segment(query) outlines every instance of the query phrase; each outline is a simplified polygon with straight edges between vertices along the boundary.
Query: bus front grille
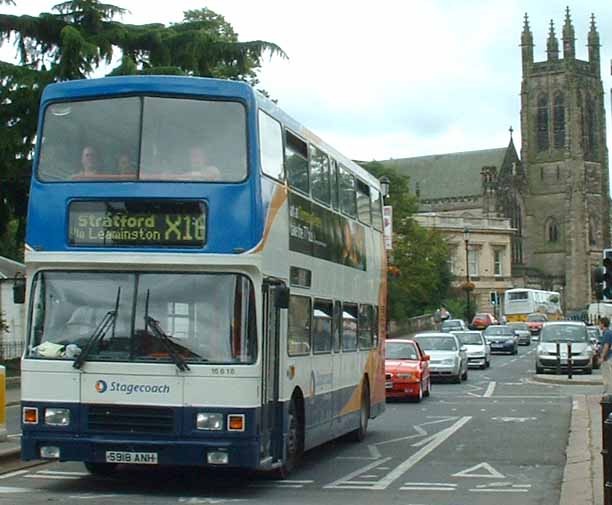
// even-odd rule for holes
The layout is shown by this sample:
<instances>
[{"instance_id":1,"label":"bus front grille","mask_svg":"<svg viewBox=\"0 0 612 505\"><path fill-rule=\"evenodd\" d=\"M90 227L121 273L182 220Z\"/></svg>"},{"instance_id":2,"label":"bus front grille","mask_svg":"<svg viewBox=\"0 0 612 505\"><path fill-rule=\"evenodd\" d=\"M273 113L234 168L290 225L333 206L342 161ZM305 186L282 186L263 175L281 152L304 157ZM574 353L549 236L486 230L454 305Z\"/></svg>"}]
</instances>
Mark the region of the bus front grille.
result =
<instances>
[{"instance_id":1,"label":"bus front grille","mask_svg":"<svg viewBox=\"0 0 612 505\"><path fill-rule=\"evenodd\" d=\"M161 407L149 407L114 405L90 405L88 408L88 430L99 432L159 434L169 434L174 432L174 414L172 409Z\"/></svg>"}]
</instances>

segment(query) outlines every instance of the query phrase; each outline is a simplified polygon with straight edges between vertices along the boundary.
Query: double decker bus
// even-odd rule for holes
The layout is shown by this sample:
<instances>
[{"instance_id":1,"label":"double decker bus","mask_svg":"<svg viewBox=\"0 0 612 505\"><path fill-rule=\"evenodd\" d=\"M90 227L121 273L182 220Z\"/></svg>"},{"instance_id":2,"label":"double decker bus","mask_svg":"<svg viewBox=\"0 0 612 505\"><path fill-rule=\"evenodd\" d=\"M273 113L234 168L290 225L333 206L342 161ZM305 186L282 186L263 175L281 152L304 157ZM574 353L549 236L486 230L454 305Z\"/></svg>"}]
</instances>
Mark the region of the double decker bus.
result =
<instances>
[{"instance_id":1,"label":"double decker bus","mask_svg":"<svg viewBox=\"0 0 612 505\"><path fill-rule=\"evenodd\" d=\"M560 299L560 293L555 291L550 291L528 288L516 288L507 290L504 294L504 314L509 322L523 322L528 321L529 314L541 314L546 316L546 320L557 320L561 319L562 315Z\"/></svg>"},{"instance_id":2,"label":"double decker bus","mask_svg":"<svg viewBox=\"0 0 612 505\"><path fill-rule=\"evenodd\" d=\"M385 396L383 347L386 292L386 269L380 184L373 176L329 146L245 83L202 78L149 76L109 78L51 84L43 92L29 206L26 241L28 325L26 349L22 361L22 458L84 462L90 473L111 474L119 464L192 465L269 470L287 476L304 451L346 433L358 441L366 435L369 420L384 411Z\"/></svg>"}]
</instances>

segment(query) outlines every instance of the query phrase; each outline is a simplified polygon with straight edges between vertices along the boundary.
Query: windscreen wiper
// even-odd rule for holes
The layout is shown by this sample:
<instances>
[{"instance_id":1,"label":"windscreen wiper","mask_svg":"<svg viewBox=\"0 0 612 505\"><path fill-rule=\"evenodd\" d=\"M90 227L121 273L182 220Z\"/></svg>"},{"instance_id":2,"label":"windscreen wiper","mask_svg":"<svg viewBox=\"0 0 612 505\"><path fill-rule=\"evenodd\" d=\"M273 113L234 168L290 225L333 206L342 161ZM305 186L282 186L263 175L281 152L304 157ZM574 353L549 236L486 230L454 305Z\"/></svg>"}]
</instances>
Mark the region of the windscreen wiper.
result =
<instances>
[{"instance_id":1,"label":"windscreen wiper","mask_svg":"<svg viewBox=\"0 0 612 505\"><path fill-rule=\"evenodd\" d=\"M116 301L114 310L111 310L106 313L91 335L88 339L85 347L81 353L76 357L73 363L73 367L79 370L96 344L102 340L111 326L113 327L113 334L114 332L116 319L119 305L121 288L118 286Z\"/></svg>"},{"instance_id":2,"label":"windscreen wiper","mask_svg":"<svg viewBox=\"0 0 612 505\"><path fill-rule=\"evenodd\" d=\"M157 320L146 314L146 321L147 329L151 329L153 333L159 340L172 358L178 368L182 371L190 371L190 369L183 357L178 353L174 347L175 344L171 341L170 337L164 332Z\"/></svg>"}]
</instances>

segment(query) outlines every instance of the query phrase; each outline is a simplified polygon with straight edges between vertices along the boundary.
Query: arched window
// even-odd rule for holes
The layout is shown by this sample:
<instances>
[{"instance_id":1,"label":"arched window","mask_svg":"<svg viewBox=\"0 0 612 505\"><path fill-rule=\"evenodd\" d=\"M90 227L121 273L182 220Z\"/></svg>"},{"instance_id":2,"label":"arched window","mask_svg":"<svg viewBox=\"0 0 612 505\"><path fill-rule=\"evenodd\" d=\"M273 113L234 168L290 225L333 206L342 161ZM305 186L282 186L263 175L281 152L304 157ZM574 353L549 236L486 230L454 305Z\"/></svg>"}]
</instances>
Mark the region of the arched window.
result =
<instances>
[{"instance_id":1,"label":"arched window","mask_svg":"<svg viewBox=\"0 0 612 505\"><path fill-rule=\"evenodd\" d=\"M560 227L554 218L548 218L546 226L545 235L548 242L554 243L559 242L560 238Z\"/></svg>"},{"instance_id":2,"label":"arched window","mask_svg":"<svg viewBox=\"0 0 612 505\"><path fill-rule=\"evenodd\" d=\"M537 106L536 133L537 147L538 151L543 151L549 148L548 129L548 99L545 95L541 95L538 99Z\"/></svg>"},{"instance_id":3,"label":"arched window","mask_svg":"<svg viewBox=\"0 0 612 505\"><path fill-rule=\"evenodd\" d=\"M554 148L562 148L565 144L565 110L564 97L562 93L556 93L554 100L554 110L553 114L554 122Z\"/></svg>"},{"instance_id":4,"label":"arched window","mask_svg":"<svg viewBox=\"0 0 612 505\"><path fill-rule=\"evenodd\" d=\"M584 135L584 147L585 155L591 160L597 157L598 150L597 133L597 121L595 103L594 99L587 93L584 100L584 123L583 127Z\"/></svg>"}]
</instances>

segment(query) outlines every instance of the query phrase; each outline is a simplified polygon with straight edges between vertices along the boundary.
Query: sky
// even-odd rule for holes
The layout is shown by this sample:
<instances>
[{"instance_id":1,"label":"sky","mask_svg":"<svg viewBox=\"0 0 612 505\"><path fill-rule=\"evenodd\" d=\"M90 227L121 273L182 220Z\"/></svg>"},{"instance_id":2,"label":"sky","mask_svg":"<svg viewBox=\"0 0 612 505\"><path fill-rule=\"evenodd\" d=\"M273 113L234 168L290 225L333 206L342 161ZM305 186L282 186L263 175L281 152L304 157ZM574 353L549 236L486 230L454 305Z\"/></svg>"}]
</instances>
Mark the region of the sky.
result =
<instances>
[{"instance_id":1,"label":"sky","mask_svg":"<svg viewBox=\"0 0 612 505\"><path fill-rule=\"evenodd\" d=\"M551 18L559 39L568 5L576 33L577 59L588 60L586 45L591 13L595 14L601 41L602 76L609 146L612 139L611 111L612 5L608 0L590 0L587 7L584 2L515 0L379 0L375 2L360 0L311 0L307 2L292 0L174 0L170 2L154 2L138 0L105 0L131 11L119 21L136 24L180 22L185 10L207 7L221 15L233 26L241 41L264 40L276 43L288 54L289 60L265 57L259 76L261 84L285 111L349 158L368 161L502 147L508 145L510 125L520 155L520 92L522 75L520 41L524 14L528 13L535 46L534 57L536 61L546 60L546 43ZM50 10L59 0L15 0L16 6L0 6L1 13L35 15ZM15 54L13 46L5 44L0 53L3 60Z\"/></svg>"}]
</instances>

